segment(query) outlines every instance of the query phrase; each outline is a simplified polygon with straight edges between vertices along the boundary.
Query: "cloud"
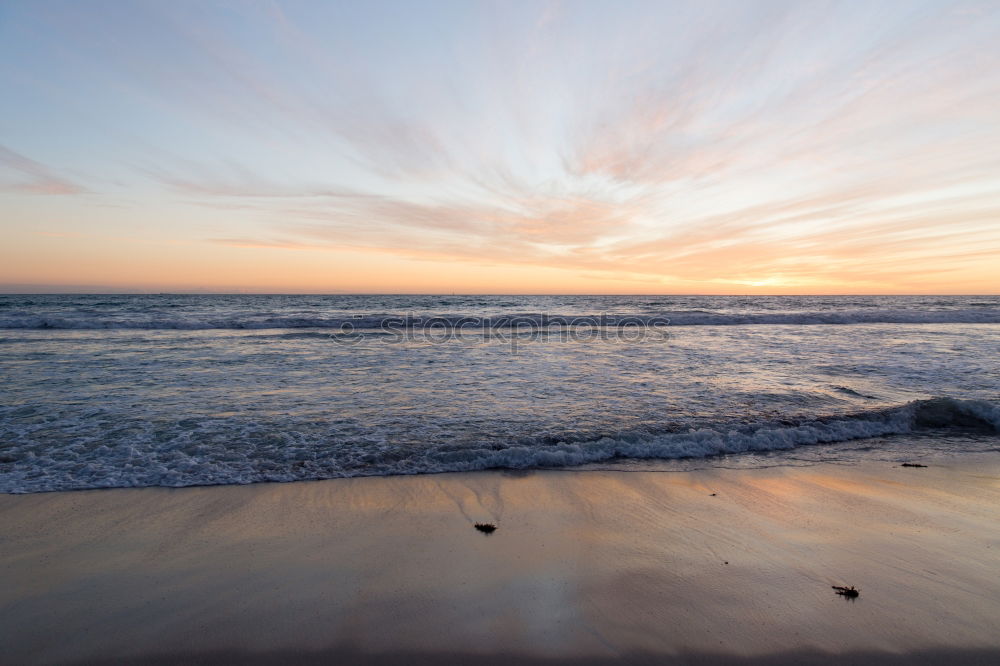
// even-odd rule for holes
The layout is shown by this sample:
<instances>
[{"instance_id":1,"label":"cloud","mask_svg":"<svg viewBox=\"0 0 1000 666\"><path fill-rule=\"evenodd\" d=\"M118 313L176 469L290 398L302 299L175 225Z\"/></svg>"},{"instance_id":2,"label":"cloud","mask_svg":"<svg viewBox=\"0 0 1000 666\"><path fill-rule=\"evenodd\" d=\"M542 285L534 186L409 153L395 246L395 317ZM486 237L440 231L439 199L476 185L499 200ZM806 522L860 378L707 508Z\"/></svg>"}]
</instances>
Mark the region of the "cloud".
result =
<instances>
[{"instance_id":1,"label":"cloud","mask_svg":"<svg viewBox=\"0 0 1000 666\"><path fill-rule=\"evenodd\" d=\"M398 16L332 4L313 7L242 5L226 10L224 21L209 6L144 5L123 30L81 12L66 19L68 36L95 64L169 128L182 145L150 150L140 171L178 201L205 207L216 218L208 242L236 247L346 249L426 260L556 267L586 275L684 283L894 284L962 270L999 245L994 214L1000 207L1000 132L994 117L1000 102L1000 30L993 16L967 16L951 7L869 9L861 3L777 3L632 6L519 5L497 12L472 4L462 9L398 6ZM20 156L16 164L0 152L0 159L18 175L7 188L70 194L75 186ZM114 28L117 39L94 39Z\"/></svg>"},{"instance_id":2,"label":"cloud","mask_svg":"<svg viewBox=\"0 0 1000 666\"><path fill-rule=\"evenodd\" d=\"M31 159L0 145L0 191L45 195L73 195L87 193L83 187L57 175L47 167Z\"/></svg>"},{"instance_id":3,"label":"cloud","mask_svg":"<svg viewBox=\"0 0 1000 666\"><path fill-rule=\"evenodd\" d=\"M175 160L178 164L171 170L155 167L148 167L143 170L155 180L180 194L201 198L224 197L234 199L299 199L322 198L365 198L371 196L348 188L332 185L281 182L263 177L240 165L231 163L222 168L212 168L185 160L181 161ZM183 175L176 173L182 171Z\"/></svg>"}]
</instances>

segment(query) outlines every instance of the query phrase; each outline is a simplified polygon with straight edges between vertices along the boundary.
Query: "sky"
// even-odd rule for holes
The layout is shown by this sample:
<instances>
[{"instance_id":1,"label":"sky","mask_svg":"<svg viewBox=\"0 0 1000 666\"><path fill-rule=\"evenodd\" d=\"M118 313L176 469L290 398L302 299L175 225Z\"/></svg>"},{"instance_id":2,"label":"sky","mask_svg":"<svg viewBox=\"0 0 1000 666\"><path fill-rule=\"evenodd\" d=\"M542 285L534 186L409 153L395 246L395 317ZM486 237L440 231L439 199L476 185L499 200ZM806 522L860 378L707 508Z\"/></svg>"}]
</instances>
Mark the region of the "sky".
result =
<instances>
[{"instance_id":1,"label":"sky","mask_svg":"<svg viewBox=\"0 0 1000 666\"><path fill-rule=\"evenodd\" d=\"M1000 293L1000 2L631 1L366 2L3 0L0 11L0 291L175 291L337 293Z\"/></svg>"}]
</instances>

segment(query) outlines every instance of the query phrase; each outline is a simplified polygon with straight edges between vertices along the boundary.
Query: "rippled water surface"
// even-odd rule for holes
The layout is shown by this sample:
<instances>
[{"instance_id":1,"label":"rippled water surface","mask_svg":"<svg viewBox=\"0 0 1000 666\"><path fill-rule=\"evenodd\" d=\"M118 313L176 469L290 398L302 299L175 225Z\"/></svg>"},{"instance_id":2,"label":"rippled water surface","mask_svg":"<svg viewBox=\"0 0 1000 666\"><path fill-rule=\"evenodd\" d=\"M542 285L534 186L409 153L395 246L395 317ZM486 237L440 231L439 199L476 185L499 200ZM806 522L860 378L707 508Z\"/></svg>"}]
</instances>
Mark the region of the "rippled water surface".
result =
<instances>
[{"instance_id":1,"label":"rippled water surface","mask_svg":"<svg viewBox=\"0 0 1000 666\"><path fill-rule=\"evenodd\" d=\"M17 492L94 487L234 483L513 467L626 464L638 460L686 459L734 465L757 461L855 460L867 456L900 459L934 450L995 451L1000 416L1000 297L601 297L161 296L0 296L0 360L4 377L0 418L0 491Z\"/></svg>"}]
</instances>

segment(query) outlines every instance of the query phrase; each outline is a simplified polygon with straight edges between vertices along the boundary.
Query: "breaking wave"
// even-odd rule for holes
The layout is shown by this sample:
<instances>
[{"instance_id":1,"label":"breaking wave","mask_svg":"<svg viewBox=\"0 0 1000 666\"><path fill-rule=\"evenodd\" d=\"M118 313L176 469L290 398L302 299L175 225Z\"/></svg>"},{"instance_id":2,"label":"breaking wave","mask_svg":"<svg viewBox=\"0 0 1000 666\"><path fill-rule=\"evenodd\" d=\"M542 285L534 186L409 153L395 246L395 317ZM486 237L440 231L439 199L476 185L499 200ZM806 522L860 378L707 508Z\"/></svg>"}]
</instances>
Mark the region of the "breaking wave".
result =
<instances>
[{"instance_id":1,"label":"breaking wave","mask_svg":"<svg viewBox=\"0 0 1000 666\"><path fill-rule=\"evenodd\" d=\"M882 409L792 422L722 423L713 426L657 433L619 433L612 436L560 440L556 438L456 445L440 441L418 448L402 448L375 441L348 442L296 430L294 423L253 424L243 419L188 419L171 424L167 434L163 424L117 424L128 435L116 439L103 436L94 441L72 440L62 447L40 446L27 432L0 450L0 491L10 493L117 487L219 485L482 470L568 467L617 459L677 459L793 449L797 447L904 434L930 428L972 429L987 436L1000 433L1000 407L991 402L940 397Z\"/></svg>"}]
</instances>

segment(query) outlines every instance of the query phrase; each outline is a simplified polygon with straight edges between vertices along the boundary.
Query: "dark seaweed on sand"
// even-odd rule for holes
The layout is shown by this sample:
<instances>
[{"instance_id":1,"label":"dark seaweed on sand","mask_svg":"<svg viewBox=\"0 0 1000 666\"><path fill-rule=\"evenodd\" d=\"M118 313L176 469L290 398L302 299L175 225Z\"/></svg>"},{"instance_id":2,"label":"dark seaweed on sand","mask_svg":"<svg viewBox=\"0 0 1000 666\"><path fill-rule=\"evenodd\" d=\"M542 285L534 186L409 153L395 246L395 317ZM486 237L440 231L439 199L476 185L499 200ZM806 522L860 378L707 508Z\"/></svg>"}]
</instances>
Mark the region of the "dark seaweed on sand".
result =
<instances>
[{"instance_id":1,"label":"dark seaweed on sand","mask_svg":"<svg viewBox=\"0 0 1000 666\"><path fill-rule=\"evenodd\" d=\"M497 529L496 525L489 523L475 523L475 528L480 531L489 534L493 532Z\"/></svg>"},{"instance_id":2,"label":"dark seaweed on sand","mask_svg":"<svg viewBox=\"0 0 1000 666\"><path fill-rule=\"evenodd\" d=\"M836 594L844 596L850 598L855 598L859 596L860 592L853 585L848 587L842 586L831 586L836 592Z\"/></svg>"}]
</instances>

